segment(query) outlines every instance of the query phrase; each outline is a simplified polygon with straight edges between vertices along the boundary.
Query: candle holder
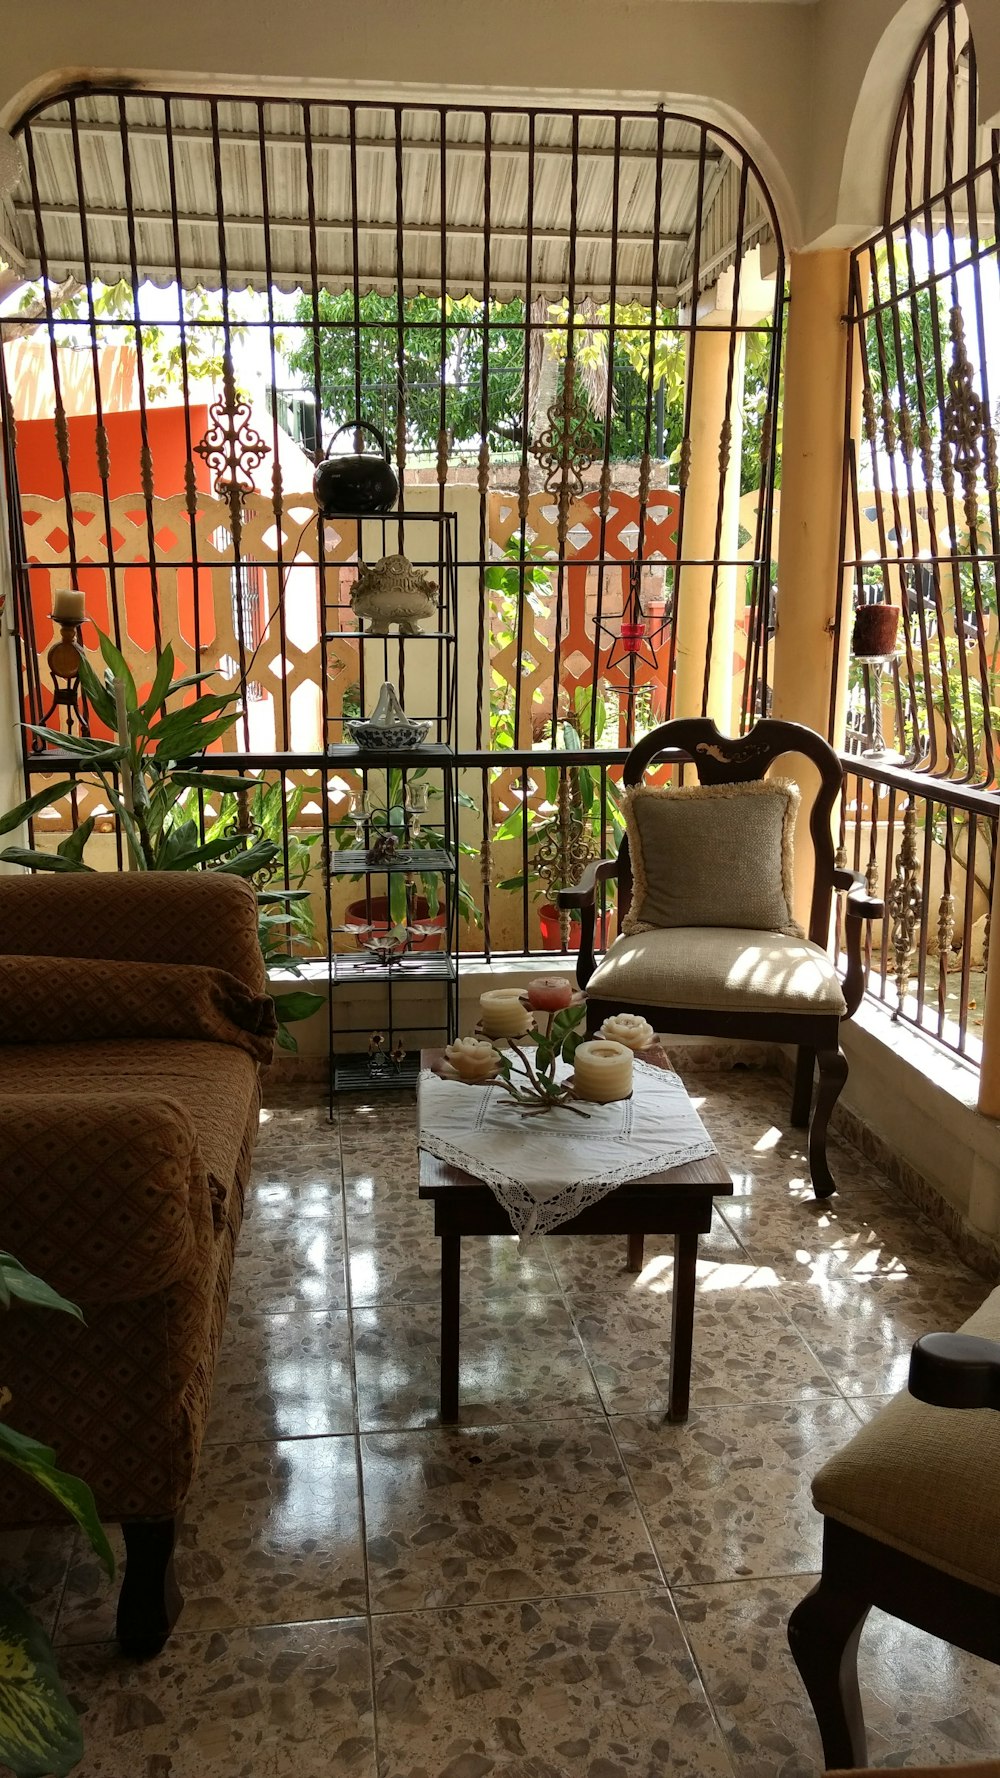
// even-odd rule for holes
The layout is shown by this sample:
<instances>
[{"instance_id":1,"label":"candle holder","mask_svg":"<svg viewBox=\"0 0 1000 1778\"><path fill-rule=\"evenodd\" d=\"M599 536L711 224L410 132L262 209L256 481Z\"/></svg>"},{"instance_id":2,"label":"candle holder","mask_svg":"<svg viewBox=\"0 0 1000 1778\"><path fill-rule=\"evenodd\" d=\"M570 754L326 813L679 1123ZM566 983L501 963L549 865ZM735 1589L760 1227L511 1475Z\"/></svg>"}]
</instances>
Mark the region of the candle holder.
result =
<instances>
[{"instance_id":1,"label":"candle holder","mask_svg":"<svg viewBox=\"0 0 1000 1778\"><path fill-rule=\"evenodd\" d=\"M896 764L901 762L904 756L900 753L886 747L882 721L882 681L885 670L895 658L894 653L887 656L877 655L873 656L855 655L854 660L872 674L869 693L872 715L872 745L861 753L860 758L883 764Z\"/></svg>"},{"instance_id":2,"label":"candle holder","mask_svg":"<svg viewBox=\"0 0 1000 1778\"><path fill-rule=\"evenodd\" d=\"M46 657L53 683L53 693L51 701L41 717L39 727L48 727L60 709L66 710L65 733L72 736L75 724L80 736L89 737L90 729L86 700L79 683L81 661L83 654L81 635L84 618L70 619L51 613L52 620L59 628L61 637L49 647ZM42 736L34 735L31 744L32 752L44 752L47 744Z\"/></svg>"},{"instance_id":3,"label":"candle holder","mask_svg":"<svg viewBox=\"0 0 1000 1778\"><path fill-rule=\"evenodd\" d=\"M561 1107L583 1117L590 1115L576 1102L579 1096L571 1080L556 1080L556 1065L559 1059L570 1062L582 1039L575 1029L586 1014L585 1002L548 1013L545 1032L533 1031L524 1036L499 1039L492 1042L498 1058L498 1069L493 1084L508 1094L526 1117L540 1115Z\"/></svg>"}]
</instances>

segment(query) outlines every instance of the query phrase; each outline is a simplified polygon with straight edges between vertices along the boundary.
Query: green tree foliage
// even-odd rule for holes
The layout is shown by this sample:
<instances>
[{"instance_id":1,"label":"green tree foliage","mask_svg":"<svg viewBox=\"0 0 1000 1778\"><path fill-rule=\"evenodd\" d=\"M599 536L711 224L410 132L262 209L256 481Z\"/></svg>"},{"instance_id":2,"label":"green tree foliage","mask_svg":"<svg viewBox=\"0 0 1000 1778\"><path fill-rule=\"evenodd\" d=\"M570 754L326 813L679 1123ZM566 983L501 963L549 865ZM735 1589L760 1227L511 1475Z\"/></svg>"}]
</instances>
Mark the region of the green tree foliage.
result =
<instances>
[{"instance_id":1,"label":"green tree foliage","mask_svg":"<svg viewBox=\"0 0 1000 1778\"><path fill-rule=\"evenodd\" d=\"M444 299L420 293L403 301L402 349L409 448L416 453L435 454L441 422L441 367L444 363L445 421L451 447L479 440L482 419L484 343L488 338L489 381L487 434L491 449L499 451L519 448L523 399L524 347L523 302L490 302L488 318L482 302L470 296ZM294 315L307 331L284 337L285 362L312 388L316 377L312 329L314 313L318 313L321 398L324 417L330 429L360 418L394 434L399 384L399 340L396 297L374 293L361 297L356 328L353 294L321 291L316 311L311 295L300 294ZM360 416L356 413L355 376L359 374L362 397Z\"/></svg>"},{"instance_id":2,"label":"green tree foliage","mask_svg":"<svg viewBox=\"0 0 1000 1778\"><path fill-rule=\"evenodd\" d=\"M886 397L897 415L903 403L913 419L914 436L924 413L935 440L940 430L938 405L944 390L938 366L939 354L947 363L950 351L949 311L940 284L911 293L906 252L897 246L891 267L887 246L883 243L877 251L872 297L882 304L868 320L866 328L866 357L876 415L881 418Z\"/></svg>"}]
</instances>

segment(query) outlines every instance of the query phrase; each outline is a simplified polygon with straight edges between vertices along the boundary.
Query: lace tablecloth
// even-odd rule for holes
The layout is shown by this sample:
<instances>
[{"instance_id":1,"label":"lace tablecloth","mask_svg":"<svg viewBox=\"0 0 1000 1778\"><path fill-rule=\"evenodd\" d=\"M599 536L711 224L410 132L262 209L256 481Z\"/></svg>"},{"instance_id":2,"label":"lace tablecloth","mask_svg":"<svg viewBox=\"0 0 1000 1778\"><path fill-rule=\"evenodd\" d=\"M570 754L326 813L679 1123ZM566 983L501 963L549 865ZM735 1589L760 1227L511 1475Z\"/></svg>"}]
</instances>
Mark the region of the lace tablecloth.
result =
<instances>
[{"instance_id":1,"label":"lace tablecloth","mask_svg":"<svg viewBox=\"0 0 1000 1778\"><path fill-rule=\"evenodd\" d=\"M564 1107L526 1119L506 1093L492 1085L472 1086L422 1070L418 1094L418 1144L421 1149L468 1172L488 1184L509 1215L514 1230L523 1237L546 1233L623 1184L712 1155L717 1151L677 1074L636 1060L632 1098L603 1105L586 1105L586 1120ZM568 1065L558 1064L560 1078L572 1072Z\"/></svg>"}]
</instances>

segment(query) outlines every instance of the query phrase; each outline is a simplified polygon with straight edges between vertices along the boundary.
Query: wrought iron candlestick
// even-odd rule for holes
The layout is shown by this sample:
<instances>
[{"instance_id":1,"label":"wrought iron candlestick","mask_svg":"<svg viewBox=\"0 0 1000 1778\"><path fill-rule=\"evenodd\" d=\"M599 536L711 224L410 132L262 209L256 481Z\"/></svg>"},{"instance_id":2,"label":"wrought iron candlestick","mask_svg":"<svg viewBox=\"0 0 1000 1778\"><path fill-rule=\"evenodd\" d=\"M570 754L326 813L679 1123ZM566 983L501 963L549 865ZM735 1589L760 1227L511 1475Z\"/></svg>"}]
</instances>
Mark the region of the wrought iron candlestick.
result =
<instances>
[{"instance_id":1,"label":"wrought iron candlestick","mask_svg":"<svg viewBox=\"0 0 1000 1778\"><path fill-rule=\"evenodd\" d=\"M72 735L75 723L80 734L88 738L90 731L86 700L79 683L80 665L83 652L81 635L84 619L69 619L52 613L53 622L59 626L60 636L49 648L46 656L53 683L53 694L50 704L41 717L39 726L46 727L61 708L66 710L65 728L67 735ZM32 742L32 752L43 752L47 745L41 735L34 735Z\"/></svg>"}]
</instances>

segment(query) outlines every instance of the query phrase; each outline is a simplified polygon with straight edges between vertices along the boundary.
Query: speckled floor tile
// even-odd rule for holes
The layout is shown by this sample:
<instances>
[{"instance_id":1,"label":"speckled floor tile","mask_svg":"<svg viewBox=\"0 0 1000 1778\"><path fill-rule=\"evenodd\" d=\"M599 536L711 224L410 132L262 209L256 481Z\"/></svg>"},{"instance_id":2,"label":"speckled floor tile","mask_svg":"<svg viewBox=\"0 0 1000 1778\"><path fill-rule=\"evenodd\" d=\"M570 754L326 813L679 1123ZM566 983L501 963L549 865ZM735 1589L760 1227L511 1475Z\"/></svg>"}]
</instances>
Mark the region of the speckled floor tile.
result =
<instances>
[{"instance_id":1,"label":"speckled floor tile","mask_svg":"<svg viewBox=\"0 0 1000 1778\"><path fill-rule=\"evenodd\" d=\"M820 1565L822 1520L811 1503L810 1475L859 1430L859 1421L846 1402L815 1401L790 1405L694 1410L684 1426L622 1416L611 1419L621 1453L642 1508L668 1583L688 1584L811 1571Z\"/></svg>"},{"instance_id":2,"label":"speckled floor tile","mask_svg":"<svg viewBox=\"0 0 1000 1778\"><path fill-rule=\"evenodd\" d=\"M799 1285L781 1290L781 1301L793 1323L845 1396L891 1394L906 1386L911 1345L925 1332L954 1330L986 1299L990 1286L985 1280L969 1273L967 1282L958 1283L933 1277L871 1278L863 1281L834 1278L810 1286Z\"/></svg>"},{"instance_id":3,"label":"speckled floor tile","mask_svg":"<svg viewBox=\"0 0 1000 1778\"><path fill-rule=\"evenodd\" d=\"M571 1423L368 1435L362 1442L370 1585L373 1611L402 1611L507 1599L533 1599L588 1590L601 1593L660 1584L662 1578L612 1435L596 1420L577 1430Z\"/></svg>"},{"instance_id":4,"label":"speckled floor tile","mask_svg":"<svg viewBox=\"0 0 1000 1778\"><path fill-rule=\"evenodd\" d=\"M647 1235L644 1244L644 1261L641 1273L633 1274L626 1270L627 1238L623 1236L552 1236L534 1245L545 1248L557 1280L568 1291L586 1293L613 1292L617 1298L668 1292L672 1289L674 1237L669 1235ZM723 1267L730 1264L746 1268L751 1263L736 1237L717 1214L710 1233L699 1237L699 1287Z\"/></svg>"},{"instance_id":5,"label":"speckled floor tile","mask_svg":"<svg viewBox=\"0 0 1000 1778\"><path fill-rule=\"evenodd\" d=\"M299 1309L317 1311L347 1308L347 1292L339 1203L332 1217L298 1219L292 1224L256 1220L246 1225L239 1242L231 1281L229 1314L290 1312Z\"/></svg>"},{"instance_id":6,"label":"speckled floor tile","mask_svg":"<svg viewBox=\"0 0 1000 1778\"><path fill-rule=\"evenodd\" d=\"M727 1739L737 1778L815 1778L824 1765L815 1719L787 1646L786 1627L790 1612L810 1588L809 1576L676 1591L677 1608ZM859 1669L871 1764L880 1766L941 1765L994 1757L1000 1733L1000 1669L873 1611L860 1642Z\"/></svg>"},{"instance_id":7,"label":"speckled floor tile","mask_svg":"<svg viewBox=\"0 0 1000 1778\"><path fill-rule=\"evenodd\" d=\"M720 1207L721 1215L756 1261L776 1267L785 1281L807 1283L846 1274L857 1278L927 1276L969 1280L973 1276L935 1228L888 1194L869 1188L862 1193L845 1190L826 1200L815 1200L807 1183L778 1170L736 1175L737 1194Z\"/></svg>"},{"instance_id":8,"label":"speckled floor tile","mask_svg":"<svg viewBox=\"0 0 1000 1778\"><path fill-rule=\"evenodd\" d=\"M440 1297L440 1242L434 1234L433 1204L419 1200L415 1181L410 1191L386 1194L379 1185L361 1179L348 1186L346 1197L351 1296L354 1308L390 1301L406 1301L438 1304ZM556 1295L558 1287L544 1244L536 1243L525 1250L513 1236L467 1239L462 1247L462 1290L470 1307L486 1295Z\"/></svg>"},{"instance_id":9,"label":"speckled floor tile","mask_svg":"<svg viewBox=\"0 0 1000 1778\"><path fill-rule=\"evenodd\" d=\"M695 1307L690 1402L700 1408L730 1404L790 1402L837 1396L834 1383L785 1315L769 1286L770 1273L755 1271L733 1278L731 1287L701 1292ZM627 1302L571 1291L566 1294L607 1412L661 1416L666 1413L670 1346L670 1301L668 1293L629 1296Z\"/></svg>"},{"instance_id":10,"label":"speckled floor tile","mask_svg":"<svg viewBox=\"0 0 1000 1778\"><path fill-rule=\"evenodd\" d=\"M144 1665L123 1661L109 1644L92 1644L62 1652L60 1663L63 1683L81 1713L86 1752L76 1778L332 1778L375 1778L370 1663L365 1620L190 1635L177 1632L161 1655Z\"/></svg>"},{"instance_id":11,"label":"speckled floor tile","mask_svg":"<svg viewBox=\"0 0 1000 1778\"><path fill-rule=\"evenodd\" d=\"M276 1163L269 1172L255 1167L246 1198L244 1229L241 1233L241 1247L249 1239L262 1239L267 1228L295 1230L314 1220L333 1222L341 1213L341 1192L339 1158L335 1155L330 1166L319 1173L311 1166L297 1170Z\"/></svg>"},{"instance_id":12,"label":"speckled floor tile","mask_svg":"<svg viewBox=\"0 0 1000 1778\"><path fill-rule=\"evenodd\" d=\"M439 1427L439 1251L429 1205L420 1205L413 1095L350 1096L329 1123L322 1087L269 1082L206 1439L177 1554L187 1609L162 1657L143 1667L120 1661L109 1642L117 1588L99 1578L79 1536L49 1529L0 1541L0 1562L57 1637L61 1670L85 1712L86 1778L376 1778L370 1656L377 1670L378 1778L734 1778L812 1778L823 1766L812 1715L786 1647L785 1625L818 1560L819 1519L809 1503L812 1474L904 1381L911 1341L928 1327L956 1327L989 1291L862 1154L840 1139L830 1145L839 1194L815 1202L800 1132L789 1128L790 1085L762 1071L687 1071L688 1088L732 1169L736 1190L700 1243L690 1421L666 1425L673 1242L650 1237L641 1274L626 1274L624 1240L466 1241L463 1248L461 1424ZM879 1764L948 1763L993 1753L1000 1730L1000 1672L874 1614L861 1648L872 1755ZM357 1425L365 1454L365 1496L358 1502Z\"/></svg>"},{"instance_id":13,"label":"speckled floor tile","mask_svg":"<svg viewBox=\"0 0 1000 1778\"><path fill-rule=\"evenodd\" d=\"M35 1528L0 1531L0 1584L12 1591L23 1606L27 1608L50 1637L56 1622L75 1542L75 1533L72 1527L39 1526Z\"/></svg>"},{"instance_id":14,"label":"speckled floor tile","mask_svg":"<svg viewBox=\"0 0 1000 1778\"><path fill-rule=\"evenodd\" d=\"M367 1608L355 1439L353 1435L211 1448L187 1502L176 1551L177 1578L185 1603L178 1630L187 1632L359 1616ZM71 1566L57 1633L58 1642L102 1641L113 1638L116 1592L79 1538L77 1555ZM123 1562L122 1534L112 1530L118 1561Z\"/></svg>"},{"instance_id":15,"label":"speckled floor tile","mask_svg":"<svg viewBox=\"0 0 1000 1778\"><path fill-rule=\"evenodd\" d=\"M577 1418L581 1410L600 1411L600 1402L569 1314L560 1299L526 1298L515 1302L505 1299L465 1305L461 1327L460 1418L466 1424L499 1424L514 1421ZM423 1305L387 1304L374 1309L359 1309L354 1316L358 1411L362 1431L403 1428L439 1424L439 1311Z\"/></svg>"},{"instance_id":16,"label":"speckled floor tile","mask_svg":"<svg viewBox=\"0 0 1000 1778\"><path fill-rule=\"evenodd\" d=\"M732 1778L724 1747L667 1596L626 1594L374 1618L372 1622L381 1778L665 1778Z\"/></svg>"},{"instance_id":17,"label":"speckled floor tile","mask_svg":"<svg viewBox=\"0 0 1000 1778\"><path fill-rule=\"evenodd\" d=\"M229 1318L218 1360L205 1444L233 1443L350 1432L354 1423L349 1344L349 1321L346 1313L299 1313L293 1314L238 1314Z\"/></svg>"}]
</instances>

